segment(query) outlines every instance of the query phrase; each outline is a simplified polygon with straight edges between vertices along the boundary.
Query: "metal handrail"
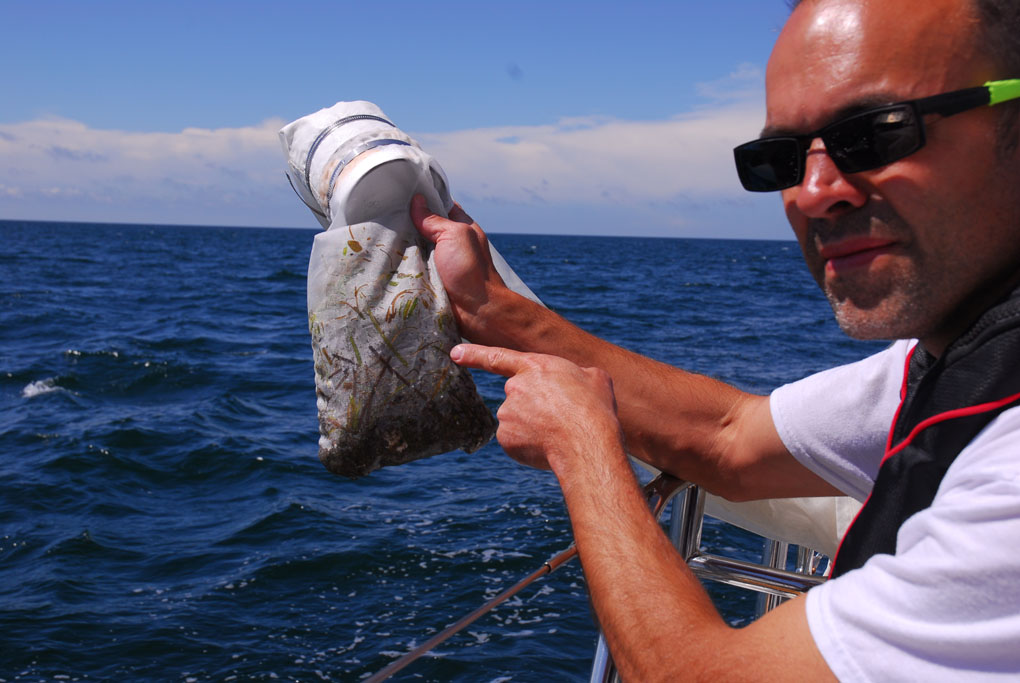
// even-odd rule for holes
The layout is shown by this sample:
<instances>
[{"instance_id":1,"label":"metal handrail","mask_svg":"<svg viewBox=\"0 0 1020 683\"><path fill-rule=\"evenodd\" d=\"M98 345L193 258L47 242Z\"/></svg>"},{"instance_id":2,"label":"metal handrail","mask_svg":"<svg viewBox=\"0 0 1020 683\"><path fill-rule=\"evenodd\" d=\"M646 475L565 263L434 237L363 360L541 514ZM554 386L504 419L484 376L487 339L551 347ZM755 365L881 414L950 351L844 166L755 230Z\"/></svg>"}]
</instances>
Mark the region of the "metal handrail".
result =
<instances>
[{"instance_id":1,"label":"metal handrail","mask_svg":"<svg viewBox=\"0 0 1020 683\"><path fill-rule=\"evenodd\" d=\"M701 554L688 559L688 566L698 578L711 580L728 585L786 599L794 598L804 593L812 587L824 582L825 578L815 575L809 575L719 556L707 554Z\"/></svg>"}]
</instances>

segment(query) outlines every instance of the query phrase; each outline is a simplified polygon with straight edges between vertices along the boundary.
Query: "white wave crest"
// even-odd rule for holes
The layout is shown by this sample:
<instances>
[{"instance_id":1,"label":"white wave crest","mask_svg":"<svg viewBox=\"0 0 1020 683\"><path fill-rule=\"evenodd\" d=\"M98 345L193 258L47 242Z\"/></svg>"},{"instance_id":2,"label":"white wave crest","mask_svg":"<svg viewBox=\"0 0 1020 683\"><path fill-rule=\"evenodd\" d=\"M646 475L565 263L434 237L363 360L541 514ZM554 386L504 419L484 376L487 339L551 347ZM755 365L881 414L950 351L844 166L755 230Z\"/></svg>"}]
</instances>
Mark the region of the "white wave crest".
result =
<instances>
[{"instance_id":1,"label":"white wave crest","mask_svg":"<svg viewBox=\"0 0 1020 683\"><path fill-rule=\"evenodd\" d=\"M48 378L46 379L32 382L23 388L22 393L22 398L32 398L39 395L49 393L61 389L56 384L56 378Z\"/></svg>"}]
</instances>

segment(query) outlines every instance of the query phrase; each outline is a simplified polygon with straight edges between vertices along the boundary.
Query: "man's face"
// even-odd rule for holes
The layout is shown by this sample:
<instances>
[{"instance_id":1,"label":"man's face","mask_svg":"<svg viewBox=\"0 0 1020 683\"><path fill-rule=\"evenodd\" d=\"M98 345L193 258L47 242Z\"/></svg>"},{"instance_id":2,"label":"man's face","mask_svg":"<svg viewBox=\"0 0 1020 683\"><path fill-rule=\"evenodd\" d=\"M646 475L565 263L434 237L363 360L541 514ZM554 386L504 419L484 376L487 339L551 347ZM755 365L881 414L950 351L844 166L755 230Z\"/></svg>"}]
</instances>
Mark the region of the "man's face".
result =
<instances>
[{"instance_id":1,"label":"man's face","mask_svg":"<svg viewBox=\"0 0 1020 683\"><path fill-rule=\"evenodd\" d=\"M986 307L1020 281L1020 161L996 157L996 108L981 108L949 118L926 116L927 145L911 156L875 170L843 175L828 157L820 140L812 142L802 184L783 192L784 206L811 272L825 292L844 331L857 338L920 338L931 352L939 353ZM1001 74L975 48L975 21L968 0L808 0L793 12L775 47L767 72L767 133L802 133L817 129L856 110L950 91L1020 74Z\"/></svg>"}]
</instances>

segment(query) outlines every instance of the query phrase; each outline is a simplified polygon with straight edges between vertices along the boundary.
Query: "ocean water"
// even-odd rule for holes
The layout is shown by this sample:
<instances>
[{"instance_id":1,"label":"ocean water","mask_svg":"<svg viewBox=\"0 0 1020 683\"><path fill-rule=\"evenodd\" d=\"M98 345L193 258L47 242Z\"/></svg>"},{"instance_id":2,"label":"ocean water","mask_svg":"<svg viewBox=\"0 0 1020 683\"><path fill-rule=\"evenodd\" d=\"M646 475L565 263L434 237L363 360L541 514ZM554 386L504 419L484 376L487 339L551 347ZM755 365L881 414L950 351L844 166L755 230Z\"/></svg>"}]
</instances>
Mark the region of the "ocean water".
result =
<instances>
[{"instance_id":1,"label":"ocean water","mask_svg":"<svg viewBox=\"0 0 1020 683\"><path fill-rule=\"evenodd\" d=\"M515 464L493 443L474 454L450 453L349 481L329 474L317 461L314 387L305 311L304 274L314 231L46 223L0 222L0 680L356 681L379 669L538 567L570 542L568 519L553 477ZM642 239L495 235L492 241L548 305L588 330L647 355L760 392L882 347L850 341L838 331L793 242ZM596 636L580 567L576 562L535 584L393 678L397 680L538 681L587 679ZM756 558L761 540L715 523L706 527L705 546L741 557ZM729 621L744 624L753 612L754 596L713 587L713 595ZM476 374L481 392L494 410L502 398L500 379Z\"/></svg>"}]
</instances>

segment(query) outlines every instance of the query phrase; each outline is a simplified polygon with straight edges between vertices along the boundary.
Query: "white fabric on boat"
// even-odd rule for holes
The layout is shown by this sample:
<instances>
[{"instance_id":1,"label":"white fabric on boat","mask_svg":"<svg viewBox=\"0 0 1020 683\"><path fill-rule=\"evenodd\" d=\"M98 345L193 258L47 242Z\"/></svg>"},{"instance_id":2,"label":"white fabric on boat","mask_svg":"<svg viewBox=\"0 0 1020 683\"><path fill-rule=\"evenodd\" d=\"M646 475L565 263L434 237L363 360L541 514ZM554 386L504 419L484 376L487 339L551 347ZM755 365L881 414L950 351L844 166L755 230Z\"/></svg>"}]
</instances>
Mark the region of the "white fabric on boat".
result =
<instances>
[{"instance_id":1,"label":"white fabric on boat","mask_svg":"<svg viewBox=\"0 0 1020 683\"><path fill-rule=\"evenodd\" d=\"M843 535L861 507L861 503L850 497L789 498L735 503L711 495L706 500L706 514L717 518L760 535L816 550L832 558Z\"/></svg>"},{"instance_id":2,"label":"white fabric on boat","mask_svg":"<svg viewBox=\"0 0 1020 683\"><path fill-rule=\"evenodd\" d=\"M861 503L853 498L843 496L788 498L743 502L732 502L709 493L706 497L705 514L764 537L815 550L832 558L845 532L861 507ZM632 463L653 474L658 474L659 470L633 457Z\"/></svg>"}]
</instances>

